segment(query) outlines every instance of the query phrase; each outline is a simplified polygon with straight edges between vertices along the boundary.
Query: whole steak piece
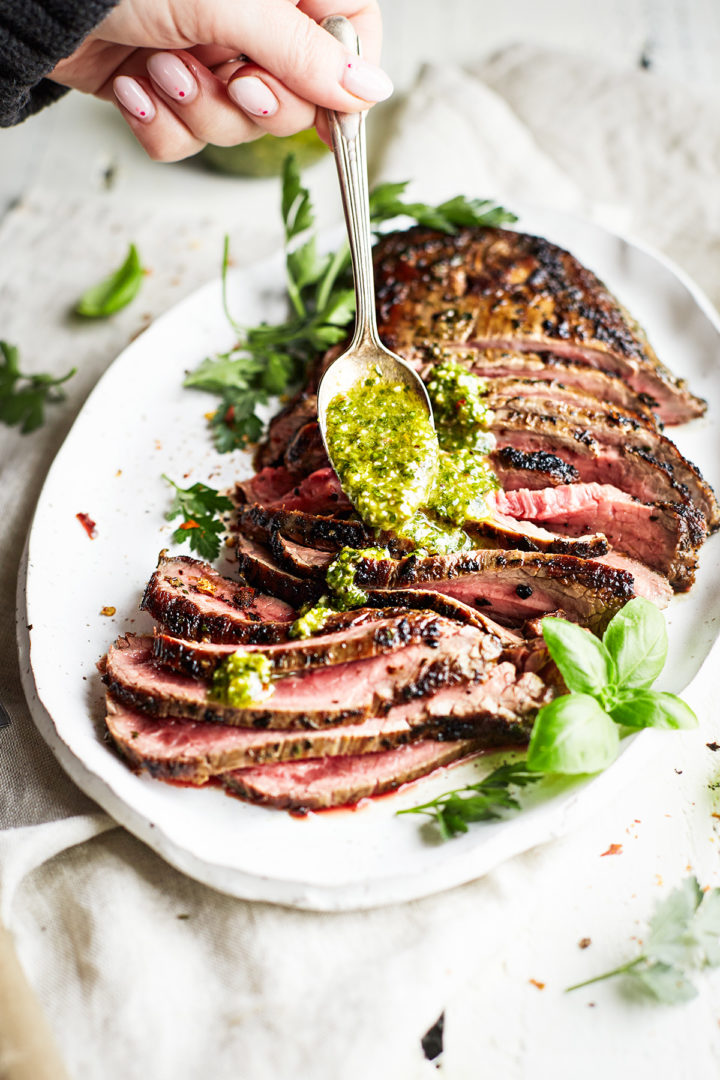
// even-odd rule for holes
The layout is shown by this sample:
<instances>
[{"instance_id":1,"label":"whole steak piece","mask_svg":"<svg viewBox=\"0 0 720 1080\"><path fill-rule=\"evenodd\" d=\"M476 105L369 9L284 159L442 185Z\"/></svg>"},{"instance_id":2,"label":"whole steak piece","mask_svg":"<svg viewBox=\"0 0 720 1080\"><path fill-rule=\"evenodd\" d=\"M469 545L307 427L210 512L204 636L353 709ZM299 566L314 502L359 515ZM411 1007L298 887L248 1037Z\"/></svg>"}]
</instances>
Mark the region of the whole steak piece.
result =
<instances>
[{"instance_id":1,"label":"whole steak piece","mask_svg":"<svg viewBox=\"0 0 720 1080\"><path fill-rule=\"evenodd\" d=\"M375 249L379 333L387 346L419 366L452 349L461 349L464 357L489 349L548 354L604 371L623 380L667 423L680 423L705 413L705 403L690 393L685 384L661 364L644 333L600 280L568 252L540 237L496 228L466 228L451 236L422 226L384 237Z\"/></svg>"}]
</instances>

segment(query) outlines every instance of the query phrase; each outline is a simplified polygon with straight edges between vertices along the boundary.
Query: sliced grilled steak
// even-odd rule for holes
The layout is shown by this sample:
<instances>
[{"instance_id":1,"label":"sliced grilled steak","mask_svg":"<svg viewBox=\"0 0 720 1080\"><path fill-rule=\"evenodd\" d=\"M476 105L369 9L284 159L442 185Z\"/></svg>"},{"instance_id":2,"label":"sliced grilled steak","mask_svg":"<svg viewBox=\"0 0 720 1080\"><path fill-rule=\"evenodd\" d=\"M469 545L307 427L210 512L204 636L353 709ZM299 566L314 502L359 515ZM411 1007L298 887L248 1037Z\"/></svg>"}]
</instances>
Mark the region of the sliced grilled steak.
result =
<instances>
[{"instance_id":1,"label":"sliced grilled steak","mask_svg":"<svg viewBox=\"0 0 720 1080\"><path fill-rule=\"evenodd\" d=\"M117 749L134 767L148 771L153 777L201 784L220 773L261 763L383 751L423 736L422 725L411 727L406 721L383 718L371 718L359 724L337 726L321 730L290 731L249 729L176 718L158 719L128 707L107 696L106 727Z\"/></svg>"},{"instance_id":2,"label":"sliced grilled steak","mask_svg":"<svg viewBox=\"0 0 720 1080\"><path fill-rule=\"evenodd\" d=\"M433 347L449 344L488 349L550 353L615 374L656 404L658 415L668 423L679 423L705 412L705 403L692 395L658 360L642 331L593 273L581 265L573 256L542 238L495 228L463 229L453 236L420 227L384 237L375 248L376 284L380 334L387 346L417 364L432 358Z\"/></svg>"},{"instance_id":3,"label":"sliced grilled steak","mask_svg":"<svg viewBox=\"0 0 720 1080\"><path fill-rule=\"evenodd\" d=\"M152 657L152 638L127 635L111 647L101 666L104 683L121 703L159 717L182 717L243 727L314 728L385 714L394 704L430 695L444 685L477 677L498 656L498 639L475 628L447 621L432 644L413 642L397 653L312 670L275 680L273 694L264 703L240 709L210 699L207 683L157 666Z\"/></svg>"},{"instance_id":4,"label":"sliced grilled steak","mask_svg":"<svg viewBox=\"0 0 720 1080\"><path fill-rule=\"evenodd\" d=\"M576 469L561 458L545 451L524 452L511 446L504 446L493 451L490 455L491 466L504 490L545 488L563 484L569 484L579 481L580 477Z\"/></svg>"},{"instance_id":5,"label":"sliced grilled steak","mask_svg":"<svg viewBox=\"0 0 720 1080\"><path fill-rule=\"evenodd\" d=\"M401 560L362 559L358 565L355 582L362 587L401 589L405 587L441 592L486 612L496 621L519 625L528 619L560 609L570 617L596 631L602 629L613 615L634 595L632 576L592 560L583 560L568 556L512 551L478 550L449 556L407 557Z\"/></svg>"},{"instance_id":6,"label":"sliced grilled steak","mask_svg":"<svg viewBox=\"0 0 720 1080\"><path fill-rule=\"evenodd\" d=\"M540 551L558 554L568 554L580 558L595 558L608 552L608 543L605 537L598 533L590 533L571 540L527 521L516 520L494 508L488 516L478 520L466 521L463 528L477 544L478 548L491 548L503 550L515 549L523 551Z\"/></svg>"},{"instance_id":7,"label":"sliced grilled steak","mask_svg":"<svg viewBox=\"0 0 720 1080\"><path fill-rule=\"evenodd\" d=\"M259 471L265 467L281 464L288 444L298 430L307 422L317 418L316 394L302 390L272 419L265 437L258 446L254 458L254 466Z\"/></svg>"},{"instance_id":8,"label":"sliced grilled steak","mask_svg":"<svg viewBox=\"0 0 720 1080\"><path fill-rule=\"evenodd\" d=\"M640 411L619 406L614 403L597 399L590 393L582 389L569 387L560 382L530 378L503 377L490 380L484 402L491 409L509 403L518 398L538 398L544 401L591 412L609 413L614 416L621 416L641 426L657 431L657 422L650 410Z\"/></svg>"},{"instance_id":9,"label":"sliced grilled steak","mask_svg":"<svg viewBox=\"0 0 720 1080\"><path fill-rule=\"evenodd\" d=\"M615 552L610 552L606 555L599 557L597 561L609 567L628 573L633 579L635 594L654 603L657 607L662 609L666 607L673 595L673 588L666 577L662 574L650 569L642 563L625 555Z\"/></svg>"},{"instance_id":10,"label":"sliced grilled steak","mask_svg":"<svg viewBox=\"0 0 720 1080\"><path fill-rule=\"evenodd\" d=\"M396 652L412 642L422 642L432 647L446 626L445 621L432 612L403 610L386 614L366 608L364 619L359 619L349 627L345 625L331 632L324 632L307 639L264 646L244 646L242 654L259 652L270 661L276 674L306 670L317 667L329 666ZM158 662L197 678L209 678L221 662L238 650L234 645L193 642L157 632L153 640L153 655ZM502 646L498 640L498 656Z\"/></svg>"},{"instance_id":11,"label":"sliced grilled steak","mask_svg":"<svg viewBox=\"0 0 720 1080\"><path fill-rule=\"evenodd\" d=\"M644 502L689 502L688 490L674 478L670 469L650 455L629 447L602 446L587 429L573 425L558 417L547 417L502 409L502 416L496 413L492 428L500 445L513 447L524 452L531 452L547 450L555 452L576 469L582 481L613 485Z\"/></svg>"},{"instance_id":12,"label":"sliced grilled steak","mask_svg":"<svg viewBox=\"0 0 720 1080\"><path fill-rule=\"evenodd\" d=\"M460 360L478 376L496 380L508 377L557 382L567 388L591 395L595 399L643 415L648 423L656 425L657 419L644 395L639 395L623 380L602 370L566 360L551 354L540 355L532 352L503 352L491 350L457 349L451 347L439 349L437 359ZM431 371L433 365L429 365L427 375Z\"/></svg>"},{"instance_id":13,"label":"sliced grilled steak","mask_svg":"<svg viewBox=\"0 0 720 1080\"><path fill-rule=\"evenodd\" d=\"M314 603L324 591L324 580L319 577L315 580L308 577L302 579L295 576L278 565L271 552L266 546L241 534L237 540L238 572L242 579L255 588L268 592L297 608L309 602Z\"/></svg>"},{"instance_id":14,"label":"sliced grilled steak","mask_svg":"<svg viewBox=\"0 0 720 1080\"><path fill-rule=\"evenodd\" d=\"M506 515L549 524L554 530L571 535L582 535L591 523L606 536L614 549L667 576L677 590L686 590L692 583L697 560L697 550L706 535L703 517L691 506L680 504L643 504L611 485L582 483L536 491L526 490L495 493L493 497L496 504Z\"/></svg>"},{"instance_id":15,"label":"sliced grilled steak","mask_svg":"<svg viewBox=\"0 0 720 1080\"><path fill-rule=\"evenodd\" d=\"M360 547L367 546L370 534L362 522L342 519L332 516L320 516L294 510L253 505L238 508L239 529L246 535L265 543L273 532L278 531L294 542L321 550L336 551L344 547Z\"/></svg>"},{"instance_id":16,"label":"sliced grilled steak","mask_svg":"<svg viewBox=\"0 0 720 1080\"><path fill-rule=\"evenodd\" d=\"M296 486L297 481L296 477L283 467L265 467L249 479L237 482L235 488L235 496L238 503L259 503L264 505L274 503Z\"/></svg>"},{"instance_id":17,"label":"sliced grilled steak","mask_svg":"<svg viewBox=\"0 0 720 1080\"><path fill-rule=\"evenodd\" d=\"M295 611L276 597L260 595L253 589L223 577L209 564L184 556L168 557L161 555L158 565L145 590L141 605L164 627L173 634L194 640L211 639L218 642L237 643L266 643L286 640L289 624L296 618Z\"/></svg>"},{"instance_id":18,"label":"sliced grilled steak","mask_svg":"<svg viewBox=\"0 0 720 1080\"><path fill-rule=\"evenodd\" d=\"M247 481L237 486L244 495L246 491L257 491L255 502L267 507L301 512L314 515L333 515L339 513L346 514L352 512L352 505L342 489L338 478L333 469L328 466L317 470L302 480L292 479L290 489L281 490L285 478L291 476L283 466L276 470L265 469L255 477L253 481ZM278 483L268 474L279 473ZM263 485L271 497L263 497ZM264 483L259 483L262 477Z\"/></svg>"},{"instance_id":19,"label":"sliced grilled steak","mask_svg":"<svg viewBox=\"0 0 720 1080\"><path fill-rule=\"evenodd\" d=\"M222 782L228 792L255 803L300 813L336 806L353 805L364 798L395 790L403 784L426 775L442 766L468 756L483 748L482 741L465 740L449 743L423 741L379 753L314 759L295 763L283 763L234 771L223 775Z\"/></svg>"},{"instance_id":20,"label":"sliced grilled steak","mask_svg":"<svg viewBox=\"0 0 720 1080\"><path fill-rule=\"evenodd\" d=\"M540 398L516 398L503 403L496 399L494 406L495 422L501 424L505 418L519 414L526 416L529 427L537 417L541 421L551 420L557 424L566 424L582 434L585 439L590 438L607 453L640 455L658 463L674 481L677 490L683 490L703 513L711 527L716 527L720 521L720 509L712 489L704 480L696 466L683 457L675 444L664 435L619 412L613 411L604 412L590 411Z\"/></svg>"},{"instance_id":21,"label":"sliced grilled steak","mask_svg":"<svg viewBox=\"0 0 720 1080\"><path fill-rule=\"evenodd\" d=\"M278 566L295 577L324 583L329 565L336 557L336 552L319 551L313 548L301 545L287 539L278 530L270 535L268 546L273 558Z\"/></svg>"},{"instance_id":22,"label":"sliced grilled steak","mask_svg":"<svg viewBox=\"0 0 720 1080\"><path fill-rule=\"evenodd\" d=\"M322 468L329 466L329 462L316 419L306 423L298 430L289 443L284 458L284 465L292 472L301 475L306 475Z\"/></svg>"}]
</instances>

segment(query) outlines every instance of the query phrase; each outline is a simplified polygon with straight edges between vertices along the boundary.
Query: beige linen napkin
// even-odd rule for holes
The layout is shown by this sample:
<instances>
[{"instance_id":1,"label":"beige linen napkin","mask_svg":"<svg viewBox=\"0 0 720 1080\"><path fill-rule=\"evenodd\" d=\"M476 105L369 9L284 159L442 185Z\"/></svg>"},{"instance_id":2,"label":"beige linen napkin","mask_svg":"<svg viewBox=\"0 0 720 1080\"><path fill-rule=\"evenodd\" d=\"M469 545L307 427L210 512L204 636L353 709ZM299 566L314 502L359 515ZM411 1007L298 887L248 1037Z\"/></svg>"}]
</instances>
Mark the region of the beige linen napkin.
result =
<instances>
[{"instance_id":1,"label":"beige linen napkin","mask_svg":"<svg viewBox=\"0 0 720 1080\"><path fill-rule=\"evenodd\" d=\"M561 989L627 958L664 881L673 885L692 865L704 883L717 883L713 794L705 787L713 766L711 715L703 734L674 737L656 763L596 821L501 867L480 882L395 908L327 916L231 900L181 875L95 809L63 775L33 729L21 697L13 641L14 577L41 478L83 398L106 365L144 321L215 273L221 235L229 227L244 259L264 252L274 237L250 229L252 199L228 219L228 201L204 200L202 215L189 206L129 205L120 195L95 193L69 206L41 187L9 217L0 232L0 291L5 337L20 342L38 369L60 371L79 363L69 402L31 439L0 428L0 479L5 503L0 522L0 657L3 698L14 716L13 728L0 733L0 900L22 960L43 1002L72 1075L88 1080L352 1080L420 1080L432 1076L498 1078L644 1076L649 1046L672 1075L683 1075L692 1047L694 1076L714 1076L720 1056L718 983L705 979L702 997L675 1013L628 1002L611 986L566 998ZM587 60L518 47L467 72L427 68L408 102L396 112L379 171L392 179L415 178L417 192L433 197L458 193L528 199L594 214L667 248L720 299L720 213L710 180L720 161L720 110L643 74L619 74ZM68 326L63 313L80 290L121 254L132 238L153 270L140 302L104 326ZM443 1011L446 1022L441 1071L423 1056L420 1039ZM611 843L622 845L622 855L602 858ZM579 951L578 941L591 937L593 947Z\"/></svg>"}]
</instances>

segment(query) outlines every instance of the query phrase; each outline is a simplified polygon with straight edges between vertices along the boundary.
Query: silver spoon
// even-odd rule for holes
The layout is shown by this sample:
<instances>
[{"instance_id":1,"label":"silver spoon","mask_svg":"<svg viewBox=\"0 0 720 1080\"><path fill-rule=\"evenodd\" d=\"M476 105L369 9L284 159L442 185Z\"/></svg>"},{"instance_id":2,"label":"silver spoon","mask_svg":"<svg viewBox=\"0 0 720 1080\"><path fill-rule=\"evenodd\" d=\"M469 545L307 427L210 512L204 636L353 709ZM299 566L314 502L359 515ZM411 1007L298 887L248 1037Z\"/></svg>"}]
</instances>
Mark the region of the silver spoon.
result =
<instances>
[{"instance_id":1,"label":"silver spoon","mask_svg":"<svg viewBox=\"0 0 720 1080\"><path fill-rule=\"evenodd\" d=\"M365 141L365 113L342 114L327 110L351 253L356 301L355 331L349 348L328 367L318 387L318 418L321 435L331 461L332 457L326 435L327 408L337 395L345 394L370 374L379 373L385 382L405 384L411 389L418 405L426 411L431 423L433 419L431 403L424 385L417 373L401 358L388 350L379 339L376 317ZM328 16L321 25L351 52L360 54L360 43L352 24L344 16Z\"/></svg>"}]
</instances>

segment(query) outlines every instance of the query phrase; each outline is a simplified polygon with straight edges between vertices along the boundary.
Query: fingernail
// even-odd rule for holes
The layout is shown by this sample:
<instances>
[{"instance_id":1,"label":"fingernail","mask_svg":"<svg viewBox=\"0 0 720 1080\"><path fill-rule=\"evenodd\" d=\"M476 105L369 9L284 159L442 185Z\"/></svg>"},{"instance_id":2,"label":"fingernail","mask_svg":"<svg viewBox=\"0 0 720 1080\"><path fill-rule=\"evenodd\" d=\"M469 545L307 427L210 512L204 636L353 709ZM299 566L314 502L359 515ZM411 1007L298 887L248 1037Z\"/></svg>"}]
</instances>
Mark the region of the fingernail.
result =
<instances>
[{"instance_id":1,"label":"fingernail","mask_svg":"<svg viewBox=\"0 0 720 1080\"><path fill-rule=\"evenodd\" d=\"M128 76L117 76L113 82L113 89L116 97L121 105L132 115L146 123L154 119L156 112L153 102L137 80Z\"/></svg>"},{"instance_id":2,"label":"fingernail","mask_svg":"<svg viewBox=\"0 0 720 1080\"><path fill-rule=\"evenodd\" d=\"M196 81L186 66L176 55L166 52L159 52L150 56L146 63L147 70L154 82L169 96L176 100L186 103L192 101L197 93L197 85Z\"/></svg>"},{"instance_id":3,"label":"fingernail","mask_svg":"<svg viewBox=\"0 0 720 1080\"><path fill-rule=\"evenodd\" d=\"M342 82L343 86L352 94L366 101L377 102L384 100L393 93L393 84L389 77L381 68L369 63L358 56L348 55L346 60Z\"/></svg>"},{"instance_id":4,"label":"fingernail","mask_svg":"<svg viewBox=\"0 0 720 1080\"><path fill-rule=\"evenodd\" d=\"M230 98L245 111L256 116L271 116L275 114L280 106L276 97L260 79L254 76L237 77L229 83L227 91Z\"/></svg>"}]
</instances>

